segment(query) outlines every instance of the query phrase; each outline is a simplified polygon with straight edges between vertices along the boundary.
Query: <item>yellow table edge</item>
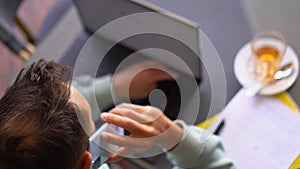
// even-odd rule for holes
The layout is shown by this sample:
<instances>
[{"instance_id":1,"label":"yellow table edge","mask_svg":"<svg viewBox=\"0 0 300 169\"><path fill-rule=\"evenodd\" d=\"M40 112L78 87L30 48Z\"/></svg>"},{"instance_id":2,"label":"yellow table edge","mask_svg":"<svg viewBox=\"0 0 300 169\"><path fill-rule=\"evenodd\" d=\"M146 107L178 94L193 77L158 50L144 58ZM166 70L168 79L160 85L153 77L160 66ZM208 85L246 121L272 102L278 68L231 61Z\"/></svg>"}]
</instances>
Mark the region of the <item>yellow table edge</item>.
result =
<instances>
[{"instance_id":1,"label":"yellow table edge","mask_svg":"<svg viewBox=\"0 0 300 169\"><path fill-rule=\"evenodd\" d=\"M300 114L300 110L298 106L293 99L289 94L288 92L284 92L274 95L275 98L279 100L283 103L289 107L294 111ZM206 129L210 127L215 121L219 116L220 113L219 113L206 120L202 122L197 125L198 127ZM300 153L297 158L294 161L289 168L290 169L298 169L296 168L300 167Z\"/></svg>"}]
</instances>

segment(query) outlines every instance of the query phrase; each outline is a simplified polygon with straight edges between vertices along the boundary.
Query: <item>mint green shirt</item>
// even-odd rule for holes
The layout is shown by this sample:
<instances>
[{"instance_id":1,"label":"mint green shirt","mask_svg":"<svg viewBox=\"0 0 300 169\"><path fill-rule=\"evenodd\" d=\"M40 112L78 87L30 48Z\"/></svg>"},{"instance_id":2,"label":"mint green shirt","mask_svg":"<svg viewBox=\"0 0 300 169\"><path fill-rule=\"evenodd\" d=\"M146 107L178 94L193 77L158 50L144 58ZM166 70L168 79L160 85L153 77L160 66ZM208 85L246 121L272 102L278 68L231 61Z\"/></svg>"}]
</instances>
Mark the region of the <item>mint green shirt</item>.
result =
<instances>
[{"instance_id":1,"label":"mint green shirt","mask_svg":"<svg viewBox=\"0 0 300 169\"><path fill-rule=\"evenodd\" d=\"M234 166L231 160L226 155L223 148L219 137L213 135L208 137L204 137L205 131L199 127L186 125L182 120L176 120L175 123L183 128L183 137L178 145L172 150L167 152L167 159L174 165L178 168L205 169L234 169ZM92 109L92 116L94 121L97 121L100 117L100 112L113 101L113 96L111 88L111 76L109 75L99 78L94 78L88 75L84 75L77 78L73 81L72 85L78 89L86 98L90 104ZM105 165L101 165L101 169L105 169L109 167Z\"/></svg>"}]
</instances>

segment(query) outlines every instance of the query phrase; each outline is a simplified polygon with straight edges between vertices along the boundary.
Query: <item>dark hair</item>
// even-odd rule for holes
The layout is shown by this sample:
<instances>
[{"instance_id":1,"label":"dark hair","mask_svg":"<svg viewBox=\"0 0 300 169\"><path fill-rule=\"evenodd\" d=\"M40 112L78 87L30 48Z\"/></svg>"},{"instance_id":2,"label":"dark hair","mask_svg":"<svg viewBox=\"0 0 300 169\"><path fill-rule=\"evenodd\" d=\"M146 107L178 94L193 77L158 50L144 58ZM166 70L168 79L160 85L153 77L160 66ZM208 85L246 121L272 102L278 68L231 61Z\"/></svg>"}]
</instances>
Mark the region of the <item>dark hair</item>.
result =
<instances>
[{"instance_id":1,"label":"dark hair","mask_svg":"<svg viewBox=\"0 0 300 169\"><path fill-rule=\"evenodd\" d=\"M88 138L80 124L76 114L79 109L75 104L69 102L70 92L71 70L68 68L52 61L48 62L44 60L40 60L34 63L27 69L22 69L15 81L0 100L0 169L69 169L78 168L80 162L87 147L88 142Z\"/></svg>"}]
</instances>

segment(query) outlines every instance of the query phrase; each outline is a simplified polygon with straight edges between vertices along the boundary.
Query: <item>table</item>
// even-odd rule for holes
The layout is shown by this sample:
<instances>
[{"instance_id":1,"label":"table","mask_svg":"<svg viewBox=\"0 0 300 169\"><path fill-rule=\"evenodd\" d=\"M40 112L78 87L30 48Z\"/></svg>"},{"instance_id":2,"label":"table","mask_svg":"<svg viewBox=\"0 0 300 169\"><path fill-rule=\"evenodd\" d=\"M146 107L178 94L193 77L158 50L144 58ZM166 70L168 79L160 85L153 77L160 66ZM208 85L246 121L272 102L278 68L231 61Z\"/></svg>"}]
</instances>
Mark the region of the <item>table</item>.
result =
<instances>
[{"instance_id":1,"label":"table","mask_svg":"<svg viewBox=\"0 0 300 169\"><path fill-rule=\"evenodd\" d=\"M229 101L240 88L240 86L234 76L233 69L233 61L236 53L242 45L251 39L252 34L239 0L231 0L223 1L213 0L209 1L203 0L190 0L183 3L179 0L173 0L171 4L165 1L153 0L148 0L148 1L177 14L196 22L200 25L200 29L205 33L212 42L220 56L225 70L227 87L225 85L227 96L225 101ZM82 33L83 29L75 9L72 7L66 14L55 28L38 47L36 52L32 58L24 64L27 66L35 60L42 57L57 60L61 60L73 44L73 43ZM201 95L200 112L196 122L206 120L209 109L211 100L211 83L205 68L203 71L203 80L199 87ZM224 107L217 99L212 102L217 102L212 113L221 111ZM76 50L80 49L81 45L77 45Z\"/></svg>"}]
</instances>

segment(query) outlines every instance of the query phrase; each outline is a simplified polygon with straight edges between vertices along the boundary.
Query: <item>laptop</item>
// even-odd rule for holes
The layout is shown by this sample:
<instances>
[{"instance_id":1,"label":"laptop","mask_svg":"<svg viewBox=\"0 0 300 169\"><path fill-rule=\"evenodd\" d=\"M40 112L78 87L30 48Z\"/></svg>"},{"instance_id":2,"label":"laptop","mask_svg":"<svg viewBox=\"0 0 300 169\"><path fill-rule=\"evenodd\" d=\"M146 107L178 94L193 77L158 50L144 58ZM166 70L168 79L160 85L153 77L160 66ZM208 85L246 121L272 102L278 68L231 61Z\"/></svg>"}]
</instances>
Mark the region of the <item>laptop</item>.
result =
<instances>
[{"instance_id":1,"label":"laptop","mask_svg":"<svg viewBox=\"0 0 300 169\"><path fill-rule=\"evenodd\" d=\"M136 51L154 46L158 48L169 50L169 51L174 53L188 65L194 75L195 78L199 83L201 79L201 64L199 58L195 55L200 55L199 27L196 23L142 0L87 0L83 1L79 0L74 0L78 10L84 27L90 34L94 33L105 25L122 17L138 13L153 12L158 14L154 20L159 21L158 24L148 24L149 20L136 19L128 20L130 26L122 25L122 33L126 34L126 30L130 30L134 29L138 32L143 31L144 27L148 27L152 25L152 28L146 30L161 30L167 32L167 36L171 36L174 35L183 41L184 45L180 44L180 41L169 39L165 37L146 34L144 35L132 37L121 42L119 44L131 50ZM172 62L172 59L161 59L159 56L152 54L156 52L145 52L144 55L149 58L157 60L177 71L181 73L189 74L179 66ZM111 32L104 34L99 34L98 37L114 42L118 35L112 30ZM189 49L190 47L196 53L194 54ZM171 58L175 56L165 56L165 58ZM164 55L171 55L171 53L164 53ZM185 43L189 47L184 48Z\"/></svg>"}]
</instances>

